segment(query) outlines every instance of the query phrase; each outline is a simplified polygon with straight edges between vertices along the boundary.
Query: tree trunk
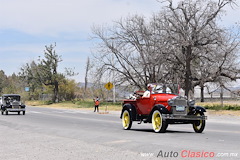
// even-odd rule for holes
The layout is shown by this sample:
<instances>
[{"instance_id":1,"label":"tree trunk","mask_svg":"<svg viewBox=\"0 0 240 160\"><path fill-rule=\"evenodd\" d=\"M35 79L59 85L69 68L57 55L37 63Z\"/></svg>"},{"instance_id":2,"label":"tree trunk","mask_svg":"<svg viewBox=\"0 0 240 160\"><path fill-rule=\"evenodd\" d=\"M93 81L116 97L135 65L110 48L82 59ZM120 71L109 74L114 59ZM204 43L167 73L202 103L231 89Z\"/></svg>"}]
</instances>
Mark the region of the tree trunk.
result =
<instances>
[{"instance_id":1,"label":"tree trunk","mask_svg":"<svg viewBox=\"0 0 240 160\"><path fill-rule=\"evenodd\" d=\"M90 69L90 61L89 57L88 57L86 65L85 79L85 84L84 91L86 95L86 93L88 82L88 73Z\"/></svg>"},{"instance_id":2,"label":"tree trunk","mask_svg":"<svg viewBox=\"0 0 240 160\"><path fill-rule=\"evenodd\" d=\"M204 86L202 85L200 86L201 90L201 102L204 102Z\"/></svg>"},{"instance_id":3,"label":"tree trunk","mask_svg":"<svg viewBox=\"0 0 240 160\"><path fill-rule=\"evenodd\" d=\"M58 103L59 101L59 94L58 96L59 92L59 86L57 81L55 81L54 86L54 90L53 101L54 103Z\"/></svg>"},{"instance_id":4,"label":"tree trunk","mask_svg":"<svg viewBox=\"0 0 240 160\"><path fill-rule=\"evenodd\" d=\"M192 87L191 72L191 58L192 50L191 46L186 46L188 47L182 47L182 51L186 56L186 65L185 80L185 97L186 95L188 99L193 99L193 94L194 92Z\"/></svg>"},{"instance_id":5,"label":"tree trunk","mask_svg":"<svg viewBox=\"0 0 240 160\"><path fill-rule=\"evenodd\" d=\"M223 106L223 86L221 84L220 88L221 86L220 90L221 88L220 94L221 106L222 108Z\"/></svg>"}]
</instances>

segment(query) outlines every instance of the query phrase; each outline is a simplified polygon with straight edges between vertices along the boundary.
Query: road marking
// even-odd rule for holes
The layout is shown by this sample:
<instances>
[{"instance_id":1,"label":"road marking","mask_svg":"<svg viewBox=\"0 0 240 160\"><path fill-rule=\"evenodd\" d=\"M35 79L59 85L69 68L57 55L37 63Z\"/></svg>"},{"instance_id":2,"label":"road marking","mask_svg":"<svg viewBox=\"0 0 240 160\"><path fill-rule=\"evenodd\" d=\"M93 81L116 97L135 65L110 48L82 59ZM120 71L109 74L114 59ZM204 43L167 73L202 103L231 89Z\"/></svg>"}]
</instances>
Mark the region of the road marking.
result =
<instances>
[{"instance_id":1,"label":"road marking","mask_svg":"<svg viewBox=\"0 0 240 160\"><path fill-rule=\"evenodd\" d=\"M110 123L121 124L121 121L116 121L107 120L99 119L91 118L75 117L70 116L72 115L67 115L63 113L68 113L72 114L77 113L83 113L78 111L77 112L73 111L70 112L65 110L66 111L55 111L45 112L29 111L29 113L33 113L40 114L40 113L46 115L59 117L68 118L76 119L81 120L94 121L103 122ZM89 112L85 112L82 114L89 114ZM55 113L59 113L60 114L55 114Z\"/></svg>"},{"instance_id":2,"label":"road marking","mask_svg":"<svg viewBox=\"0 0 240 160\"><path fill-rule=\"evenodd\" d=\"M230 130L222 130L212 129L207 127L207 128L204 129L203 133L209 132L213 132L217 133L215 132L223 133L227 133L240 134L240 130L234 130L236 131ZM191 132L189 127L187 127L187 125L191 125L192 124L187 124L183 126L184 125L178 125L174 124L172 125L168 125L173 127L170 128L169 126L170 130L174 130L174 131L178 129L178 130L185 129L186 129L186 130Z\"/></svg>"},{"instance_id":3,"label":"road marking","mask_svg":"<svg viewBox=\"0 0 240 160\"><path fill-rule=\"evenodd\" d=\"M62 114L62 113L66 113L67 112L62 112L61 114L54 114L54 112L49 112L47 113L46 112L42 113L42 114L46 115L59 117L68 118L77 119L82 120L95 121L102 122L113 123L117 124L115 123L120 124L121 124L121 121L117 121L107 120L100 119L90 118L77 117L73 117L70 115Z\"/></svg>"},{"instance_id":4,"label":"road marking","mask_svg":"<svg viewBox=\"0 0 240 160\"><path fill-rule=\"evenodd\" d=\"M77 111L73 110L65 110L64 113L72 113L74 114L79 113L83 113L81 111L75 110Z\"/></svg>"},{"instance_id":5,"label":"road marking","mask_svg":"<svg viewBox=\"0 0 240 160\"><path fill-rule=\"evenodd\" d=\"M233 133L240 134L240 131L232 131L220 130L206 129L206 132L215 132L228 133Z\"/></svg>"},{"instance_id":6,"label":"road marking","mask_svg":"<svg viewBox=\"0 0 240 160\"><path fill-rule=\"evenodd\" d=\"M132 141L130 140L117 140L115 141L111 141L105 143L107 144L117 144L128 143Z\"/></svg>"},{"instance_id":7,"label":"road marking","mask_svg":"<svg viewBox=\"0 0 240 160\"><path fill-rule=\"evenodd\" d=\"M27 111L27 113L34 113L39 114L43 112L33 111Z\"/></svg>"},{"instance_id":8,"label":"road marking","mask_svg":"<svg viewBox=\"0 0 240 160\"><path fill-rule=\"evenodd\" d=\"M65 113L62 111L50 111L53 113Z\"/></svg>"},{"instance_id":9,"label":"road marking","mask_svg":"<svg viewBox=\"0 0 240 160\"><path fill-rule=\"evenodd\" d=\"M74 114L80 113L84 114L88 114L88 112L80 111L70 111L64 110L66 111L54 111L46 112L32 111L26 111L29 113L41 114L42 113L54 113L63 114L67 113Z\"/></svg>"}]
</instances>

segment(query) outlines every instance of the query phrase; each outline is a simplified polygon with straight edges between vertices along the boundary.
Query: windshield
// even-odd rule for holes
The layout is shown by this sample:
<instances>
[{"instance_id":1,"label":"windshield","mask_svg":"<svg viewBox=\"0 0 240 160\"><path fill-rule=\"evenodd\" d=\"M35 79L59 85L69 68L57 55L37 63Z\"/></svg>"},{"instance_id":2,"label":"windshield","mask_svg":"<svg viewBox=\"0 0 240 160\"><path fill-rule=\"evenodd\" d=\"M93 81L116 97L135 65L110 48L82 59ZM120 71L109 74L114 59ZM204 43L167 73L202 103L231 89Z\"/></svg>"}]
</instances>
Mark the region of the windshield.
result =
<instances>
[{"instance_id":1,"label":"windshield","mask_svg":"<svg viewBox=\"0 0 240 160\"><path fill-rule=\"evenodd\" d=\"M4 101L14 102L15 101L20 101L20 96L6 96L5 98L4 96Z\"/></svg>"},{"instance_id":2,"label":"windshield","mask_svg":"<svg viewBox=\"0 0 240 160\"><path fill-rule=\"evenodd\" d=\"M176 94L180 93L179 92L178 89L179 91L179 88L177 84L158 84L154 86L152 90L153 94L156 93L154 94L161 93Z\"/></svg>"}]
</instances>

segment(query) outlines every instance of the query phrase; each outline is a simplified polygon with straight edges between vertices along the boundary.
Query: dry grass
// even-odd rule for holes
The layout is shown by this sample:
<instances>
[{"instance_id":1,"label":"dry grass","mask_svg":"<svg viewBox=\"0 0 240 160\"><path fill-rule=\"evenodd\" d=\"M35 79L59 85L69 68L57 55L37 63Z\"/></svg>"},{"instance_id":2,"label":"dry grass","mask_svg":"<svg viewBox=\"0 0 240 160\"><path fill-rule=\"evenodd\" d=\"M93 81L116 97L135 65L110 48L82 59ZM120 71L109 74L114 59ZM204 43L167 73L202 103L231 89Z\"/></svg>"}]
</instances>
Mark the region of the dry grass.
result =
<instances>
[{"instance_id":1,"label":"dry grass","mask_svg":"<svg viewBox=\"0 0 240 160\"><path fill-rule=\"evenodd\" d=\"M221 105L221 102L219 101L215 102L199 102L195 104L202 106L211 105ZM239 105L240 103L240 101L223 101L223 105Z\"/></svg>"},{"instance_id":2,"label":"dry grass","mask_svg":"<svg viewBox=\"0 0 240 160\"><path fill-rule=\"evenodd\" d=\"M28 101L27 100L26 105L31 106L46 107L53 108L70 109L81 109L90 110L94 109L94 104L91 102L85 105L83 104L74 103L70 102L65 102L49 104L44 104L43 102L39 101ZM121 111L122 107L121 105L116 105L106 104L104 103L99 105L99 110L102 111Z\"/></svg>"},{"instance_id":3,"label":"dry grass","mask_svg":"<svg viewBox=\"0 0 240 160\"><path fill-rule=\"evenodd\" d=\"M212 110L207 110L208 113L212 115L223 115L236 116L240 116L240 111L225 110L218 110L220 111Z\"/></svg>"},{"instance_id":4,"label":"dry grass","mask_svg":"<svg viewBox=\"0 0 240 160\"><path fill-rule=\"evenodd\" d=\"M221 106L221 102L219 101L215 102L199 102L195 105L199 105L204 107L208 107L209 109L206 111L210 114L215 115L223 115L236 116L240 116L240 110L226 110L225 108L231 107L235 108L233 107L237 107L239 108L240 101L223 101L223 109Z\"/></svg>"}]
</instances>

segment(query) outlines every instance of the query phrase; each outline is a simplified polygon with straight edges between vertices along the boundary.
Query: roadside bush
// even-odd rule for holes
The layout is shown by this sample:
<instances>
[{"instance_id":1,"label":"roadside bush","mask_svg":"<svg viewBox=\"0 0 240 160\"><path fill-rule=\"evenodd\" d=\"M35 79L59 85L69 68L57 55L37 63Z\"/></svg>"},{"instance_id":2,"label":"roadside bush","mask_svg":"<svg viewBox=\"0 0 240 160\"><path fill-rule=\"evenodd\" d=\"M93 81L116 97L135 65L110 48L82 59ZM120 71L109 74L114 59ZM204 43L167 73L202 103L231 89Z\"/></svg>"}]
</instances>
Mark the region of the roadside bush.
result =
<instances>
[{"instance_id":1,"label":"roadside bush","mask_svg":"<svg viewBox=\"0 0 240 160\"><path fill-rule=\"evenodd\" d=\"M78 108L90 108L94 107L94 103L93 100L88 100L90 101L76 101L73 103L79 106ZM114 103L112 102L100 102L100 107L103 106L110 106L121 107L121 104L123 103L119 102Z\"/></svg>"},{"instance_id":2,"label":"roadside bush","mask_svg":"<svg viewBox=\"0 0 240 160\"><path fill-rule=\"evenodd\" d=\"M78 107L79 108L90 108L94 107L94 102L92 101L76 101L75 103Z\"/></svg>"},{"instance_id":3,"label":"roadside bush","mask_svg":"<svg viewBox=\"0 0 240 160\"><path fill-rule=\"evenodd\" d=\"M203 107L207 108L205 109L218 110L240 110L240 105L231 105L227 104L222 107L220 104L215 104L211 105L207 104L208 105L203 105Z\"/></svg>"},{"instance_id":4,"label":"roadside bush","mask_svg":"<svg viewBox=\"0 0 240 160\"><path fill-rule=\"evenodd\" d=\"M42 101L43 103L43 105L48 105L53 104L53 101Z\"/></svg>"},{"instance_id":5,"label":"roadside bush","mask_svg":"<svg viewBox=\"0 0 240 160\"><path fill-rule=\"evenodd\" d=\"M35 106L48 105L53 104L53 102L51 101L40 101L34 100L36 101L33 100L31 101L25 101L25 104L31 106Z\"/></svg>"}]
</instances>

